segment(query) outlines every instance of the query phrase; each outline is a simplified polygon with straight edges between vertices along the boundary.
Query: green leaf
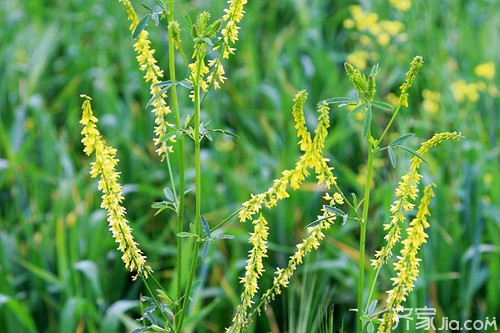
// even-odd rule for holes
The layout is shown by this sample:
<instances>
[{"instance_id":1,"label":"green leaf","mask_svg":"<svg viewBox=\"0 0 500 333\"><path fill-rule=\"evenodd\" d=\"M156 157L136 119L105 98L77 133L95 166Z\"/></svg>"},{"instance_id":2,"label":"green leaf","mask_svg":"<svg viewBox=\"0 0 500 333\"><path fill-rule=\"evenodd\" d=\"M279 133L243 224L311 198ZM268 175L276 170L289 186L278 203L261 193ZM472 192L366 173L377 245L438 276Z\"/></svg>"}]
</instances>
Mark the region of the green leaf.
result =
<instances>
[{"instance_id":1,"label":"green leaf","mask_svg":"<svg viewBox=\"0 0 500 333\"><path fill-rule=\"evenodd\" d=\"M372 110L371 105L368 105L367 107L367 111L365 115L362 132L362 137L365 138L370 130L372 118Z\"/></svg>"},{"instance_id":2,"label":"green leaf","mask_svg":"<svg viewBox=\"0 0 500 333\"><path fill-rule=\"evenodd\" d=\"M352 116L356 114L365 110L367 106L367 103L362 103L357 106L353 110L349 112L349 116Z\"/></svg>"},{"instance_id":3,"label":"green leaf","mask_svg":"<svg viewBox=\"0 0 500 333\"><path fill-rule=\"evenodd\" d=\"M377 64L373 66L370 74L371 75L375 77L376 77L376 76L380 70L379 68L379 64L377 62Z\"/></svg>"},{"instance_id":4,"label":"green leaf","mask_svg":"<svg viewBox=\"0 0 500 333\"><path fill-rule=\"evenodd\" d=\"M206 137L209 141L213 141L213 139L210 133L210 130L207 130L204 123L200 123L199 128L199 132L201 136L202 137Z\"/></svg>"},{"instance_id":5,"label":"green leaf","mask_svg":"<svg viewBox=\"0 0 500 333\"><path fill-rule=\"evenodd\" d=\"M395 153L392 147L393 146L389 146L387 147L390 159L391 164L394 169L396 166L396 158Z\"/></svg>"},{"instance_id":6,"label":"green leaf","mask_svg":"<svg viewBox=\"0 0 500 333\"><path fill-rule=\"evenodd\" d=\"M205 259L208 254L209 249L210 241L206 241L203 247L202 254L202 260L206 260Z\"/></svg>"},{"instance_id":7,"label":"green leaf","mask_svg":"<svg viewBox=\"0 0 500 333\"><path fill-rule=\"evenodd\" d=\"M147 25L149 17L150 19L150 14L147 14L140 20L133 32L133 38L136 39L139 35L145 28Z\"/></svg>"},{"instance_id":8,"label":"green leaf","mask_svg":"<svg viewBox=\"0 0 500 333\"><path fill-rule=\"evenodd\" d=\"M421 159L423 162L429 166L431 165L423 158L423 156L416 151L410 148L403 146L398 145L395 147L398 147L408 152Z\"/></svg>"},{"instance_id":9,"label":"green leaf","mask_svg":"<svg viewBox=\"0 0 500 333\"><path fill-rule=\"evenodd\" d=\"M362 315L361 317L360 315L360 320L365 323L370 321L370 318L368 316L364 315Z\"/></svg>"},{"instance_id":10,"label":"green leaf","mask_svg":"<svg viewBox=\"0 0 500 333\"><path fill-rule=\"evenodd\" d=\"M348 214L347 214L340 209L336 207L328 205L325 205L324 208L328 211L334 214L341 216L343 220L342 224L344 226L348 219Z\"/></svg>"},{"instance_id":11,"label":"green leaf","mask_svg":"<svg viewBox=\"0 0 500 333\"><path fill-rule=\"evenodd\" d=\"M202 215L200 218L201 222L201 226L208 239L212 238L211 237L209 224L208 223L204 216Z\"/></svg>"},{"instance_id":12,"label":"green leaf","mask_svg":"<svg viewBox=\"0 0 500 333\"><path fill-rule=\"evenodd\" d=\"M371 317L372 317L373 314L376 308L377 304L377 300L374 300L369 304L368 309L368 316Z\"/></svg>"},{"instance_id":13,"label":"green leaf","mask_svg":"<svg viewBox=\"0 0 500 333\"><path fill-rule=\"evenodd\" d=\"M170 80L166 80L168 81L161 81L153 85L153 87L165 87L165 86L174 84L176 83Z\"/></svg>"},{"instance_id":14,"label":"green leaf","mask_svg":"<svg viewBox=\"0 0 500 333\"><path fill-rule=\"evenodd\" d=\"M324 205L324 208L328 211L334 214L339 215L341 216L346 215L342 210L336 207L329 205Z\"/></svg>"},{"instance_id":15,"label":"green leaf","mask_svg":"<svg viewBox=\"0 0 500 333\"><path fill-rule=\"evenodd\" d=\"M167 203L166 201L161 201L163 202L154 202L151 206L151 208L156 209L160 209L165 207Z\"/></svg>"},{"instance_id":16,"label":"green leaf","mask_svg":"<svg viewBox=\"0 0 500 333\"><path fill-rule=\"evenodd\" d=\"M193 87L187 80L183 80L179 82L179 85L189 90L193 89Z\"/></svg>"},{"instance_id":17,"label":"green leaf","mask_svg":"<svg viewBox=\"0 0 500 333\"><path fill-rule=\"evenodd\" d=\"M171 188L165 187L164 189L164 193L168 201L173 202L175 202L175 198L173 192L169 189Z\"/></svg>"},{"instance_id":18,"label":"green leaf","mask_svg":"<svg viewBox=\"0 0 500 333\"><path fill-rule=\"evenodd\" d=\"M355 102L352 98L348 97L335 97L327 99L326 99L318 104L318 105L324 102L328 104L339 104L339 107L341 107Z\"/></svg>"},{"instance_id":19,"label":"green leaf","mask_svg":"<svg viewBox=\"0 0 500 333\"><path fill-rule=\"evenodd\" d=\"M154 12L153 9L150 8L150 7L143 3L140 4L149 11L152 12Z\"/></svg>"},{"instance_id":20,"label":"green leaf","mask_svg":"<svg viewBox=\"0 0 500 333\"><path fill-rule=\"evenodd\" d=\"M192 20L188 13L184 11L182 14L183 17L189 28L190 27L194 24L193 23Z\"/></svg>"},{"instance_id":21,"label":"green leaf","mask_svg":"<svg viewBox=\"0 0 500 333\"><path fill-rule=\"evenodd\" d=\"M167 11L167 7L166 6L165 1L161 0L155 0L156 3L165 11Z\"/></svg>"},{"instance_id":22,"label":"green leaf","mask_svg":"<svg viewBox=\"0 0 500 333\"><path fill-rule=\"evenodd\" d=\"M375 331L373 322L369 322L367 328L367 332L370 333L374 333L374 331Z\"/></svg>"},{"instance_id":23,"label":"green leaf","mask_svg":"<svg viewBox=\"0 0 500 333\"><path fill-rule=\"evenodd\" d=\"M177 237L184 238L196 237L196 234L188 232L181 232L177 234Z\"/></svg>"},{"instance_id":24,"label":"green leaf","mask_svg":"<svg viewBox=\"0 0 500 333\"><path fill-rule=\"evenodd\" d=\"M172 86L175 84L174 82L170 81L171 82L167 82L163 88L157 93L147 102L146 107L150 106L152 103L153 102L168 90Z\"/></svg>"},{"instance_id":25,"label":"green leaf","mask_svg":"<svg viewBox=\"0 0 500 333\"><path fill-rule=\"evenodd\" d=\"M393 109L393 107L389 104L378 101L372 101L371 104L375 107L384 110L392 111Z\"/></svg>"},{"instance_id":26,"label":"green leaf","mask_svg":"<svg viewBox=\"0 0 500 333\"><path fill-rule=\"evenodd\" d=\"M415 134L413 133L409 133L404 135L403 135L399 137L390 143L390 146L397 146L401 144L411 138L415 136Z\"/></svg>"},{"instance_id":27,"label":"green leaf","mask_svg":"<svg viewBox=\"0 0 500 333\"><path fill-rule=\"evenodd\" d=\"M210 132L216 132L221 133L225 135L231 136L237 138L239 138L239 136L231 132L220 129L212 129L214 130L210 130Z\"/></svg>"},{"instance_id":28,"label":"green leaf","mask_svg":"<svg viewBox=\"0 0 500 333\"><path fill-rule=\"evenodd\" d=\"M173 302L174 300L167 292L161 289L156 289L157 294L158 292L158 297L162 299L166 300L170 302Z\"/></svg>"},{"instance_id":29,"label":"green leaf","mask_svg":"<svg viewBox=\"0 0 500 333\"><path fill-rule=\"evenodd\" d=\"M215 240L224 239L232 239L236 238L232 235L219 235L211 238Z\"/></svg>"}]
</instances>

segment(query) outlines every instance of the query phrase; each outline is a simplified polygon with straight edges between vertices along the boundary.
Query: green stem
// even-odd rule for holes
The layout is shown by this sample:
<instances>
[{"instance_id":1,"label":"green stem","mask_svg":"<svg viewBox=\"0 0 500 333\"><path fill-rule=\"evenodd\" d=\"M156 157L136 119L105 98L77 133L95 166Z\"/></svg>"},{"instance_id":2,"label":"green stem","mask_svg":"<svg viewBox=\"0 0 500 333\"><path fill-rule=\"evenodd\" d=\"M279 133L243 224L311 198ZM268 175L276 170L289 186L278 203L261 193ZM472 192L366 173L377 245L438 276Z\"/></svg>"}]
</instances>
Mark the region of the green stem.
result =
<instances>
[{"instance_id":1,"label":"green stem","mask_svg":"<svg viewBox=\"0 0 500 333\"><path fill-rule=\"evenodd\" d=\"M364 272L365 256L366 238L370 196L373 167L373 162L375 150L370 141L371 135L371 131L368 131L367 135L368 153L367 171L364 195L362 218L361 220L359 252L359 265L358 296L357 305L358 313L357 311L358 319L357 323L358 325L358 333L363 333L363 324L361 320L361 317L363 313L363 308Z\"/></svg>"},{"instance_id":2,"label":"green stem","mask_svg":"<svg viewBox=\"0 0 500 333\"><path fill-rule=\"evenodd\" d=\"M387 133L392 125L398 114L400 110L402 105L401 102L400 102L389 122L384 131L380 137L378 141L379 142L381 142L383 138Z\"/></svg>"},{"instance_id":3,"label":"green stem","mask_svg":"<svg viewBox=\"0 0 500 333\"><path fill-rule=\"evenodd\" d=\"M381 266L378 266L377 271L376 269L375 277L374 277L371 285L369 294L368 295L367 301L367 305L365 309L365 312L369 311L368 310L368 306L373 294L375 287L376 282L378 278L379 273L381 268Z\"/></svg>"},{"instance_id":4,"label":"green stem","mask_svg":"<svg viewBox=\"0 0 500 333\"><path fill-rule=\"evenodd\" d=\"M201 78L200 69L202 65L198 64L198 70L194 84L194 135L195 157L195 171L196 193L194 225L194 232L199 238L201 231L201 199L202 195L201 178L201 144L199 128L200 126L200 111L201 107L200 92L200 87L199 83ZM181 332L189 301L198 261L199 244L198 239L195 239L192 253L190 270L181 309L178 320L176 324L176 332ZM199 62L203 61L203 57L198 57L197 61Z\"/></svg>"},{"instance_id":5,"label":"green stem","mask_svg":"<svg viewBox=\"0 0 500 333\"><path fill-rule=\"evenodd\" d=\"M178 143L177 148L179 156L179 202L177 214L177 233L183 232L184 212L184 201L185 183L184 150L184 137L181 133L178 138ZM177 299L180 299L182 291L182 269L183 247L183 242L179 238L177 242L176 277L177 281L176 286L176 295ZM175 44L170 30L169 33L169 44L168 48L169 56L169 72L171 82L176 82L175 51ZM177 90L176 84L171 87L171 106L175 119L175 124L177 129L181 129L181 118L179 108ZM174 20L174 1L170 1L169 4L168 21L171 22Z\"/></svg>"}]
</instances>

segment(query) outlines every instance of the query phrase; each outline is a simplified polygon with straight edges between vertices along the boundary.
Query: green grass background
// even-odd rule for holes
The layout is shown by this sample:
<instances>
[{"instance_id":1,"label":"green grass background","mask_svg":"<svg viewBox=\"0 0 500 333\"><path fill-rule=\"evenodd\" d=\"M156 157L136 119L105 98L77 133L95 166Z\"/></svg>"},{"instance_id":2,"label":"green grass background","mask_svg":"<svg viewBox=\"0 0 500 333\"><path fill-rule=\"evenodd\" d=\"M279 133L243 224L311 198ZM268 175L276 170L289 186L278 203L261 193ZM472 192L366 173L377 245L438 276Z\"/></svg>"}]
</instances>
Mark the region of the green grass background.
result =
<instances>
[{"instance_id":1,"label":"green grass background","mask_svg":"<svg viewBox=\"0 0 500 333\"><path fill-rule=\"evenodd\" d=\"M136 327L140 312L138 300L143 290L142 282L132 282L123 265L107 226L94 180L88 174L90 160L82 153L80 117L81 92L91 96L100 127L109 144L117 148L126 208L136 237L163 285L168 289L175 270L175 233L171 214L155 216L150 203L162 200L163 187L169 185L165 166L155 156L152 141L153 117L145 107L149 92L138 69L124 10L117 1L75 0L3 0L0 5L0 283L0 332L123 332ZM500 71L500 10L494 1L416 1L407 13L398 12L385 1L362 1L363 8L385 19L402 21L407 40L384 48L374 43L368 50L377 56L382 70L378 80L378 95L383 101L390 92L396 93L411 60L417 54L424 57L425 64L410 92L410 107L401 113L394 136L412 132L418 136L409 143L413 148L436 132L458 130L467 138L459 143L445 143L428 157L431 166L424 169L425 181L439 184L432 205L428 243L423 247L421 276L406 305L415 308L427 306L437 308L436 326L444 316L452 320L482 320L496 316L500 321L500 196L499 95L483 90L477 101L457 102L452 93L452 83L462 79L469 83L483 82L500 90L498 74L489 81L474 74L475 66L492 60ZM282 170L291 168L299 156L291 108L294 92L306 88L310 93L306 111L311 127L314 123L314 105L322 99L348 94L351 86L343 72L343 63L350 53L368 48L360 43L359 34L342 26L352 1L291 0L287 1L248 1L236 55L225 66L229 80L221 90L210 94L203 107L203 116L213 127L235 132L240 138L214 136L214 142L206 144L203 151L203 213L212 226L237 209L251 194L265 191ZM347 310L356 307L357 253L357 225L350 223L330 229L321 249L292 282L292 290L277 298L249 331L267 332L353 331L354 315ZM213 243L208 257L200 266L198 278L203 281L192 299L194 313L211 312L189 328L196 332L221 332L227 325L242 288L237 277L242 274L248 248L246 244L250 227L231 220L221 230L237 238ZM266 268L269 275L276 266L284 266L306 226L319 212L322 194L310 183L267 215L270 222L270 252ZM363 170L363 146L359 137L360 123L346 117L345 110L332 108L332 129L325 148L344 191L361 191L356 175ZM394 185L407 168L407 156L398 151L399 166L392 170L385 156L380 155L367 246L371 253L380 246ZM225 1L178 1L177 8L192 15L207 9L219 17ZM148 25L161 66L166 68L166 30ZM439 112L430 114L422 107L424 89L440 92ZM379 297L390 287L391 267L382 271ZM375 126L389 120L386 114L375 115ZM189 103L181 101L184 115L190 112ZM194 172L188 171L188 185L194 185ZM138 1L132 1L139 13L146 14ZM267 276L261 290L273 280ZM187 218L195 214L188 207ZM195 199L188 194L188 205Z\"/></svg>"}]
</instances>

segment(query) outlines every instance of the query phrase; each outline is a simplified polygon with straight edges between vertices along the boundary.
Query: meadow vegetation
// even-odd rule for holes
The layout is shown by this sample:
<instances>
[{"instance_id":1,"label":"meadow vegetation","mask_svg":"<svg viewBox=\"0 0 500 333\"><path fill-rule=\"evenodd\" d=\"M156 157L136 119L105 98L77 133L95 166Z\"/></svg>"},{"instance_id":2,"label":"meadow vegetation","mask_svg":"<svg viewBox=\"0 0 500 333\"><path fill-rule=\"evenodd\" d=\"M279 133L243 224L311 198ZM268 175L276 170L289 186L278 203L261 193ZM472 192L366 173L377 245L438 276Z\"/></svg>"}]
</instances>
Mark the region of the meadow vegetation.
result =
<instances>
[{"instance_id":1,"label":"meadow vegetation","mask_svg":"<svg viewBox=\"0 0 500 333\"><path fill-rule=\"evenodd\" d=\"M200 125L182 134L205 137L197 147L187 140L182 163L175 138L167 161L158 156L150 82L145 82L138 63L126 10L119 1L72 0L4 1L0 5L0 206L0 332L127 332L155 322L164 327L159 304L150 297L162 286L161 301L170 308L187 312L180 326L186 332L221 332L230 325L244 290L240 277L244 275L250 249L249 236L262 219L240 224L242 204L280 181L310 149L301 150L307 130L329 126L320 148L337 178L318 183L313 172L280 204L265 212L267 246L259 283L260 293L274 287L272 274L277 267L285 268L307 233L334 215L336 222L323 231L320 247L304 260L284 289L248 323L245 332L355 332L358 303L359 268L364 266L366 285L378 276L376 287L361 292L366 304L369 292L383 309L394 275L392 262L375 271L369 262L384 245L385 226L391 219L395 187L420 159L404 149L396 149L390 154L377 154L369 161L370 133L366 126L366 110L348 117L356 105L339 108L335 95L356 99L356 70L344 67L346 61L367 76L378 63L374 99L382 108L373 108L372 127L380 137L398 106L403 105L379 149L411 132L404 145L415 151L436 133L459 131L463 137L459 142L445 142L425 155L419 171L430 188L419 187L429 200L427 241L421 248L420 274L403 306L411 308L436 308L436 325L444 318L462 321L500 318L500 153L498 133L499 55L500 11L493 1L333 1L248 1L233 55L223 62L226 79L199 104ZM82 145L82 104L87 100L97 118L100 135L115 149L123 202L135 241L147 258L147 268L132 275L122 262L103 210L97 181L89 176L91 159ZM191 25L207 9L215 20L223 15L226 1L175 1L175 15L184 44L190 49ZM150 20L146 28L160 68L171 77L167 23ZM334 207L355 195L360 202L367 187L370 193L370 208L356 216L367 219L364 260L359 248L361 232L355 213L342 220L349 207ZM183 123L199 97L178 85L178 107ZM408 92L407 100L400 97L410 64L417 54L425 61ZM178 209L167 209L174 193L183 199L185 221L199 221L198 227L178 229ZM188 282L194 238L202 235L194 280ZM176 192L171 180L184 179L185 197ZM132 1L139 18L151 12L139 2ZM342 198L324 191L336 182ZM328 104L328 113L317 119L316 110L322 110L321 100ZM179 290L192 283L189 303ZM147 273L152 287L133 275ZM188 77L182 66L177 67L178 81ZM148 1L146 6L161 12L156 2ZM180 237L185 255L178 258ZM410 220L420 215L411 210ZM173 60L182 65L181 55Z\"/></svg>"}]
</instances>

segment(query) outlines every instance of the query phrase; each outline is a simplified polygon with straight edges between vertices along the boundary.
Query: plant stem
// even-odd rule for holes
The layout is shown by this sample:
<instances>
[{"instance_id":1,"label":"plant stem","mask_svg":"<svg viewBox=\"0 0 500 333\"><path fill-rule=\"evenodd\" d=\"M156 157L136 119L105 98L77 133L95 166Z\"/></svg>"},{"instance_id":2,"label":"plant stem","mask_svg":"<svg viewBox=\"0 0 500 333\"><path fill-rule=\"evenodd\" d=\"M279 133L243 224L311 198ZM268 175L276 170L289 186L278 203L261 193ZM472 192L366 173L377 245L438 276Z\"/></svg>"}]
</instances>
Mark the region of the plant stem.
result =
<instances>
[{"instance_id":1,"label":"plant stem","mask_svg":"<svg viewBox=\"0 0 500 333\"><path fill-rule=\"evenodd\" d=\"M361 320L363 313L364 268L365 260L366 235L367 231L367 224L369 208L369 204L371 187L373 166L373 161L375 150L370 141L371 135L370 129L367 134L368 156L367 168L362 215L360 232L359 257L359 270L357 310L358 309L357 315L358 333L363 333L363 324Z\"/></svg>"},{"instance_id":2,"label":"plant stem","mask_svg":"<svg viewBox=\"0 0 500 333\"><path fill-rule=\"evenodd\" d=\"M201 230L201 199L202 195L201 178L201 144L199 127L200 129L200 111L201 107L200 92L200 84L199 84L201 75L200 72L201 65L199 63L203 61L203 57L197 56L198 68L194 84L194 134L195 158L195 169L196 197L195 206L194 229L195 234L199 237ZM176 324L176 332L181 332L189 301L197 266L199 247L198 237L194 241L190 270L181 309L180 315Z\"/></svg>"},{"instance_id":3,"label":"plant stem","mask_svg":"<svg viewBox=\"0 0 500 333\"><path fill-rule=\"evenodd\" d=\"M402 105L401 102L400 102L389 122L384 131L380 137L378 141L379 142L381 142L384 136L385 136L392 125L392 124L396 118L400 110Z\"/></svg>"},{"instance_id":4,"label":"plant stem","mask_svg":"<svg viewBox=\"0 0 500 333\"><path fill-rule=\"evenodd\" d=\"M184 212L184 206L185 178L184 155L184 137L181 133L178 138L178 143L177 148L179 156L179 202L177 214L177 233L183 232ZM177 260L176 265L177 269L176 274L176 295L177 299L180 299L182 291L182 269L183 247L183 243L181 239L178 239L177 244ZM168 49L169 55L169 72L171 82L176 82L175 63L175 43L170 30L168 35L169 41ZM174 114L176 128L181 130L181 120L178 101L177 88L175 84L171 87L171 107ZM169 4L168 21L171 22L174 20L174 1L170 1Z\"/></svg>"}]
</instances>

